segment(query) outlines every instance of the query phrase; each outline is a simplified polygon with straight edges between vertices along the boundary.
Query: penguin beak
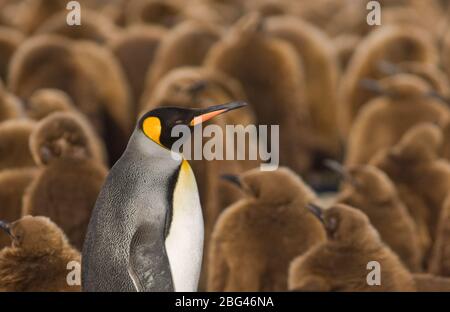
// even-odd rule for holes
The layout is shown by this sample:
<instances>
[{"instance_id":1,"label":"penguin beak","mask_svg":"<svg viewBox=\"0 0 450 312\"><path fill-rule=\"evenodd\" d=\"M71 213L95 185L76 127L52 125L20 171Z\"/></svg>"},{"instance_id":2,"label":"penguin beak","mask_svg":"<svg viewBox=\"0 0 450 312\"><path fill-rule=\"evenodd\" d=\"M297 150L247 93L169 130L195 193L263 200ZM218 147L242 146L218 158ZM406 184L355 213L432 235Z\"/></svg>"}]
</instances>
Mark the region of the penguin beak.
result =
<instances>
[{"instance_id":1,"label":"penguin beak","mask_svg":"<svg viewBox=\"0 0 450 312\"><path fill-rule=\"evenodd\" d=\"M339 163L336 161L329 159L328 159L324 161L324 165L331 170L336 173L346 181L356 188L360 187L359 186L359 185L352 175Z\"/></svg>"},{"instance_id":2,"label":"penguin beak","mask_svg":"<svg viewBox=\"0 0 450 312\"><path fill-rule=\"evenodd\" d=\"M387 93L380 85L378 81L374 79L364 78L359 81L360 88L361 87L366 90L376 93L376 94L387 95Z\"/></svg>"},{"instance_id":3,"label":"penguin beak","mask_svg":"<svg viewBox=\"0 0 450 312\"><path fill-rule=\"evenodd\" d=\"M199 110L195 113L194 117L190 123L190 126L195 126L204 122L214 117L232 110L237 109L243 107L247 105L248 104L242 101L235 101L237 102L232 102L225 104L220 105L212 106L208 108Z\"/></svg>"},{"instance_id":4,"label":"penguin beak","mask_svg":"<svg viewBox=\"0 0 450 312\"><path fill-rule=\"evenodd\" d=\"M323 208L315 204L311 203L307 203L306 206L307 209L316 217L323 223L324 223L323 212Z\"/></svg>"},{"instance_id":5,"label":"penguin beak","mask_svg":"<svg viewBox=\"0 0 450 312\"><path fill-rule=\"evenodd\" d=\"M230 182L235 185L239 187L240 188L242 188L242 185L238 176L229 174L223 174L225 175L221 175L221 179L225 180L226 181Z\"/></svg>"},{"instance_id":6,"label":"penguin beak","mask_svg":"<svg viewBox=\"0 0 450 312\"><path fill-rule=\"evenodd\" d=\"M0 229L4 231L7 234L12 237L12 235L9 224L6 222L0 220Z\"/></svg>"}]
</instances>

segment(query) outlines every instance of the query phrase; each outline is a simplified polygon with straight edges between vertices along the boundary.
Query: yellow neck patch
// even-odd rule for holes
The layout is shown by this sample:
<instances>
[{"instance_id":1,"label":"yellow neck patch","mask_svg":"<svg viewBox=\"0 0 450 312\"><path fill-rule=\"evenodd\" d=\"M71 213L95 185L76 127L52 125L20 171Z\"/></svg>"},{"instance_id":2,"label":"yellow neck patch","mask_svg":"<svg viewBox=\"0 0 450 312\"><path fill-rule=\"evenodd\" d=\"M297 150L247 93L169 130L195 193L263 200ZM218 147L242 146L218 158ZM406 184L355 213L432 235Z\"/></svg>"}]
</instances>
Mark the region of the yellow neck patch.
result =
<instances>
[{"instance_id":1,"label":"yellow neck patch","mask_svg":"<svg viewBox=\"0 0 450 312\"><path fill-rule=\"evenodd\" d=\"M147 136L155 142L161 145L160 139L161 133L162 128L160 119L156 117L149 117L144 120L142 127L145 134Z\"/></svg>"}]
</instances>

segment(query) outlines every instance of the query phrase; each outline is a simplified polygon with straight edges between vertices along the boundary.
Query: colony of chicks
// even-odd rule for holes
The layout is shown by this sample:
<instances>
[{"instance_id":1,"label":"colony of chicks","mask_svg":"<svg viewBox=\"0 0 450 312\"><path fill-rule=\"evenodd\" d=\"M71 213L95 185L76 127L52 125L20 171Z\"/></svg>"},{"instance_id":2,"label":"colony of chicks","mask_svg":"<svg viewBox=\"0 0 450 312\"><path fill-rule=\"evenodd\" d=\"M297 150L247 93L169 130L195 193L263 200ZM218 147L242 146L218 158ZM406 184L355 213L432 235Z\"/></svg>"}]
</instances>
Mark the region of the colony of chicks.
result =
<instances>
[{"instance_id":1,"label":"colony of chicks","mask_svg":"<svg viewBox=\"0 0 450 312\"><path fill-rule=\"evenodd\" d=\"M80 286L67 284L68 262L78 261L89 217L108 170L123 152L136 120L145 112L159 106L203 107L235 100L247 100L251 107L219 118L218 125L280 125L280 167L277 171L260 172L259 161L192 160L205 218L205 253L199 290L216 291L450 291L450 59L450 8L447 1L385 0L381 2L381 25L368 25L366 0L248 0L193 0L137 0L81 1L81 25L68 26L66 0L0 0L0 221L0 291L80 291ZM368 284L369 262L380 264L380 284Z\"/></svg>"}]
</instances>

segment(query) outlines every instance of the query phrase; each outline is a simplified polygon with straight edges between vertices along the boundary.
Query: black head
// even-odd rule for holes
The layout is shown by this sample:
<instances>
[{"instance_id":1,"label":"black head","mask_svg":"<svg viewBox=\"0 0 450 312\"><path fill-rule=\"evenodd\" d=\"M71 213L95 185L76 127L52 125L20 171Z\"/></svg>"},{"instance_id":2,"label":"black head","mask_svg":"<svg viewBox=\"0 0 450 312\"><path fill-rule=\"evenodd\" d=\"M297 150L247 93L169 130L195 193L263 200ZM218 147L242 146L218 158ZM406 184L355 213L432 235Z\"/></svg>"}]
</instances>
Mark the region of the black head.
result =
<instances>
[{"instance_id":1,"label":"black head","mask_svg":"<svg viewBox=\"0 0 450 312\"><path fill-rule=\"evenodd\" d=\"M192 109L176 107L160 107L146 113L140 120L138 124L138 127L148 138L166 148L171 149L172 145L180 138L176 136L172 136L172 129L176 126L183 125L188 127L192 130L194 126L198 125L216 116L227 112L247 105L245 102L238 101L214 106L203 109Z\"/></svg>"}]
</instances>

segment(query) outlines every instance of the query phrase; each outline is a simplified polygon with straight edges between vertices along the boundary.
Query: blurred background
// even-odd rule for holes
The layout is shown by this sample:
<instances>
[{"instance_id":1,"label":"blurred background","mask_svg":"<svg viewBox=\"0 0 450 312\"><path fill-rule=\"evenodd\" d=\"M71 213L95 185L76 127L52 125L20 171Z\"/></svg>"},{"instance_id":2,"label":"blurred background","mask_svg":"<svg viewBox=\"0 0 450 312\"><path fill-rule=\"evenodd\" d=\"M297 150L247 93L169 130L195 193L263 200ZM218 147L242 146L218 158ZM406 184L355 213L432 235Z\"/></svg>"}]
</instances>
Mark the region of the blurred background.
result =
<instances>
[{"instance_id":1,"label":"blurred background","mask_svg":"<svg viewBox=\"0 0 450 312\"><path fill-rule=\"evenodd\" d=\"M332 159L349 169L374 163L373 157L380 151L399 150L398 144L411 129L427 121L439 131L438 147L426 145L434 139L420 135L412 155L428 154L428 147L446 165L450 155L450 128L449 117L450 91L450 0L376 0L381 6L380 25L368 25L368 14L378 14L372 9L367 9L367 0L122 0L97 0L81 1L81 25L67 25L67 0L0 0L0 220L12 222L26 215L42 215L48 217L61 228L75 249L81 250L89 216L108 170L122 154L138 119L143 113L160 106L204 107L236 100L246 100L250 107L221 116L213 122L223 127L227 124L243 124L280 125L280 164L301 178L298 185L310 188L321 204L328 205L340 197L342 176L323 164L326 159ZM269 277L258 287L240 283L226 287L213 281L208 285L208 271L215 276L227 276L240 261L222 254L220 260L208 261L208 256L222 238L220 230L215 229L219 217L226 208L249 195L219 178L223 174L242 174L260 165L258 161L203 161L192 161L198 185L205 221L205 257L200 290L287 290L288 263L307 249L288 251L275 239L270 242L253 238L239 232L225 239L243 241L237 250L232 243L225 253L235 254L242 248L265 250L262 257L275 258L260 271ZM433 204L436 211L432 225L427 225L419 267L408 270L416 272L430 272L429 259L436 241L443 246L450 243L445 221L443 195ZM385 169L396 191L406 186L411 193L400 198L415 226L423 221L408 204L416 188L395 178ZM259 217L269 224L280 222L286 229L289 218L282 214L263 214ZM439 179L426 181L419 187L448 186ZM436 275L450 275L450 264L447 271L436 263L432 273ZM0 232L0 249L11 245L10 237ZM278 185L264 185L264 191L278 195L276 188L284 185L282 179ZM270 207L292 205L268 200L265 204ZM280 241L296 235L289 232L278 233ZM359 194L364 200L351 202L364 206L370 195ZM210 261L233 262L232 266L220 266ZM307 196L294 188L295 196ZM446 232L443 239L435 231ZM239 224L246 227L245 218Z\"/></svg>"}]
</instances>

